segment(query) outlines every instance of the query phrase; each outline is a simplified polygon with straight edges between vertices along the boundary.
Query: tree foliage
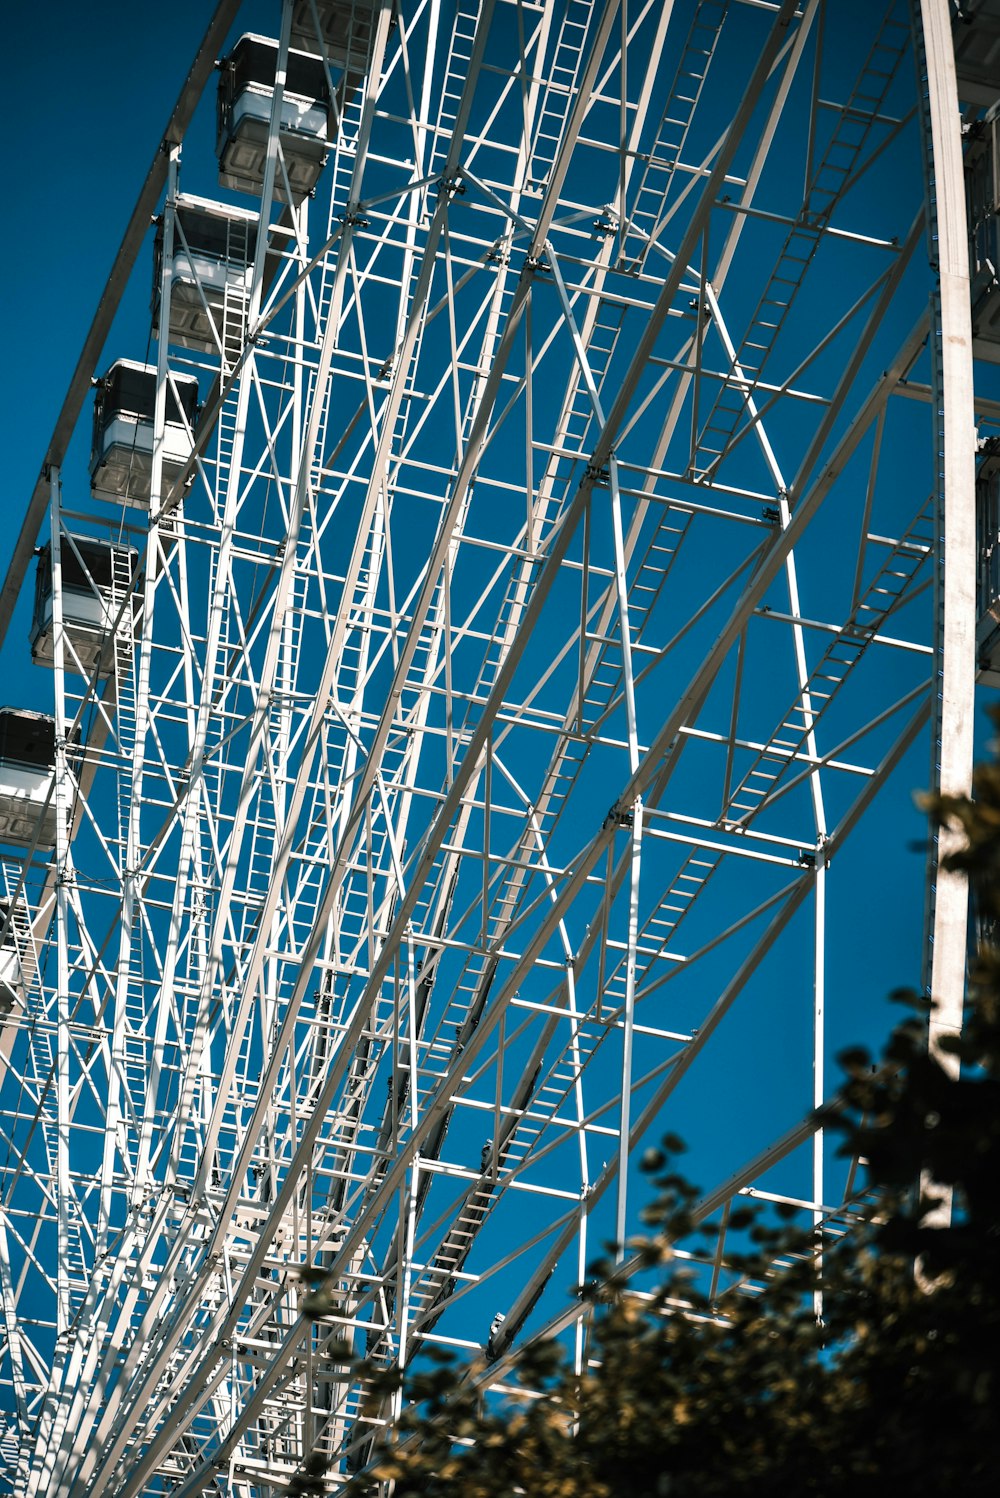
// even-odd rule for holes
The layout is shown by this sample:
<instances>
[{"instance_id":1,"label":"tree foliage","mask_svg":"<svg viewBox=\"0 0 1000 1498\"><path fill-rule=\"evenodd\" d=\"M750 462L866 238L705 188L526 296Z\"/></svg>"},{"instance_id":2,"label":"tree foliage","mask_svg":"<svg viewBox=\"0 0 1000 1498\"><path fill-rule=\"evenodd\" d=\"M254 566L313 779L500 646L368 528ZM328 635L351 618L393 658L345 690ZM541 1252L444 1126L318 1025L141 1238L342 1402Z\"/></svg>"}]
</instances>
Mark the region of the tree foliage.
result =
<instances>
[{"instance_id":1,"label":"tree foliage","mask_svg":"<svg viewBox=\"0 0 1000 1498\"><path fill-rule=\"evenodd\" d=\"M863 1495L877 1492L993 1494L1000 1479L1000 949L986 940L974 962L964 1034L952 1044L962 1066L957 1078L927 1052L925 1015L914 996L878 1067L859 1049L846 1054L839 1122L843 1152L865 1158L874 1203L856 1229L823 1253L823 1324L814 1315L815 1261L809 1238L752 1218L729 1220L747 1246L740 1265L748 1277L769 1280L765 1295L731 1294L719 1308L671 1246L691 1234L695 1195L666 1151L648 1161L655 1192L647 1217L652 1231L634 1247L656 1287L641 1295L605 1263L581 1291L591 1311L590 1358L580 1377L561 1344L526 1347L515 1377L534 1397L484 1395L486 1364L426 1363L406 1381L410 1411L349 1490L363 1494L392 1479L396 1498L503 1498L522 1493L534 1498L711 1498L715 1495ZM977 770L974 799L939 802L931 812L962 827L967 845L951 859L970 874L979 910L1000 931L1000 767L993 762ZM951 1225L931 1227L925 1219L933 1197L915 1186L923 1178L953 1193ZM393 1381L370 1368L385 1394Z\"/></svg>"}]
</instances>

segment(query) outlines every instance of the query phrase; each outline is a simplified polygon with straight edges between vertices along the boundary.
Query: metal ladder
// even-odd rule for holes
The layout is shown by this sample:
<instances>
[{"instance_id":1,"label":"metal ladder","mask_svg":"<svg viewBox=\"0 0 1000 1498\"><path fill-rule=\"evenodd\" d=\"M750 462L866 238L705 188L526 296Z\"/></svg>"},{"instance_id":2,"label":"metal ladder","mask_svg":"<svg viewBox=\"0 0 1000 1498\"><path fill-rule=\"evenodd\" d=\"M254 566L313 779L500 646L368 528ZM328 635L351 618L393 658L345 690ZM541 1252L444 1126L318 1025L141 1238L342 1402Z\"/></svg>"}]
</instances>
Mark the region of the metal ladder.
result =
<instances>
[{"instance_id":1,"label":"metal ladder","mask_svg":"<svg viewBox=\"0 0 1000 1498\"><path fill-rule=\"evenodd\" d=\"M370 17L359 4L354 11L347 44L342 80L336 91L336 101L340 117L334 119L335 138L332 167L331 214L329 234L335 217L347 208L357 144L364 107L366 90L365 84L370 72L374 28Z\"/></svg>"},{"instance_id":2,"label":"metal ladder","mask_svg":"<svg viewBox=\"0 0 1000 1498\"><path fill-rule=\"evenodd\" d=\"M729 794L719 820L745 826L761 810L792 766L804 767L798 754L871 642L931 554L933 538L933 500L926 501L864 591L843 630L832 640L811 672L808 681L735 789ZM640 927L641 960L637 965L637 988L649 980L680 925L726 858L720 851L695 848L688 853L660 899ZM607 978L606 993L617 1002L624 999L624 956ZM807 714L802 706L802 697L808 697L813 709Z\"/></svg>"},{"instance_id":3,"label":"metal ladder","mask_svg":"<svg viewBox=\"0 0 1000 1498\"><path fill-rule=\"evenodd\" d=\"M664 211L679 160L683 152L696 108L702 93L729 8L725 0L699 0L670 89L654 142L636 192L632 210L622 230L622 261L630 270L639 271L645 262L651 238Z\"/></svg>"},{"instance_id":4,"label":"metal ladder","mask_svg":"<svg viewBox=\"0 0 1000 1498\"><path fill-rule=\"evenodd\" d=\"M456 13L449 48L428 172L433 176L443 169L451 146L453 131L474 47L474 40L482 9L482 0L457 0Z\"/></svg>"},{"instance_id":5,"label":"metal ladder","mask_svg":"<svg viewBox=\"0 0 1000 1498\"><path fill-rule=\"evenodd\" d=\"M809 681L729 798L728 812L737 813L740 824L745 826L756 815L804 745L807 738L917 574L933 549L933 499L928 499L871 580L843 629L834 637L809 675ZM813 705L807 713L801 702L805 695Z\"/></svg>"},{"instance_id":6,"label":"metal ladder","mask_svg":"<svg viewBox=\"0 0 1000 1498\"><path fill-rule=\"evenodd\" d=\"M433 1257L414 1282L411 1303L414 1332L429 1332L455 1287L456 1275L462 1270L493 1205L494 1197L504 1190L511 1176L519 1170L611 1030L599 1026L589 1028L576 1024L571 1038L551 1063L547 1072L538 1078L519 1116L508 1119L505 1133L496 1146L497 1174L494 1178L485 1170L464 1199Z\"/></svg>"},{"instance_id":7,"label":"metal ladder","mask_svg":"<svg viewBox=\"0 0 1000 1498\"><path fill-rule=\"evenodd\" d=\"M873 125L903 59L909 54L910 27L887 14L837 121L833 134L810 178L799 222L788 232L766 286L738 348L730 376L739 368L741 377L720 387L695 443L691 459L694 478L710 479L726 454L747 402L762 374L817 251L831 217L867 143Z\"/></svg>"},{"instance_id":8,"label":"metal ladder","mask_svg":"<svg viewBox=\"0 0 1000 1498\"><path fill-rule=\"evenodd\" d=\"M113 546L111 556L112 571L110 609L112 625L118 621L112 642L114 657L115 703L114 735L123 771L134 755L137 717L135 634L138 614L141 624L141 607L137 610L133 584L132 557L128 548ZM123 874L131 795L131 778L125 773L118 773L118 843Z\"/></svg>"},{"instance_id":9,"label":"metal ladder","mask_svg":"<svg viewBox=\"0 0 1000 1498\"><path fill-rule=\"evenodd\" d=\"M694 848L686 854L677 870L671 877L666 889L642 924L638 934L636 964L636 990L640 990L646 980L650 979L657 964L711 878L723 861L723 855L717 851ZM609 967L604 986L604 998L609 1005L623 1005L626 995L626 954L622 953L614 968Z\"/></svg>"},{"instance_id":10,"label":"metal ladder","mask_svg":"<svg viewBox=\"0 0 1000 1498\"><path fill-rule=\"evenodd\" d=\"M594 0L568 0L551 60L545 74L547 80L528 161L526 175L526 191L535 194L542 193L554 164L580 73L588 29L594 8Z\"/></svg>"},{"instance_id":11,"label":"metal ladder","mask_svg":"<svg viewBox=\"0 0 1000 1498\"><path fill-rule=\"evenodd\" d=\"M226 244L226 272L223 289L222 322L220 337L221 359L221 377L223 381L230 378L242 355L247 336L248 294L246 273L249 268L249 223L242 219L228 219L227 223ZM237 282L231 278L230 268L241 273ZM259 233L266 232L261 224Z\"/></svg>"}]
</instances>

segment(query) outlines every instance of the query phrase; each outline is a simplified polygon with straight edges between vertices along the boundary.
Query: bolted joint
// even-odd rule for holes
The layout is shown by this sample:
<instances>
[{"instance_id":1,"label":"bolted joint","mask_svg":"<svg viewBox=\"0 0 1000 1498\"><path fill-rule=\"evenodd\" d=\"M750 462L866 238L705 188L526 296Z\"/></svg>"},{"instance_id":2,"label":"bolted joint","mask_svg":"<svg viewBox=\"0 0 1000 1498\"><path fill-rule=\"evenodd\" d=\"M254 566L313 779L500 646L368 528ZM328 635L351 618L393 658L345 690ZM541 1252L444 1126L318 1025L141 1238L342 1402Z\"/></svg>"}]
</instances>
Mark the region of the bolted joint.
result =
<instances>
[{"instance_id":1,"label":"bolted joint","mask_svg":"<svg viewBox=\"0 0 1000 1498\"><path fill-rule=\"evenodd\" d=\"M606 830L611 827L629 829L634 826L634 814L630 808L622 808L616 803L609 810L602 824L602 830Z\"/></svg>"},{"instance_id":2,"label":"bolted joint","mask_svg":"<svg viewBox=\"0 0 1000 1498\"><path fill-rule=\"evenodd\" d=\"M775 526L779 524L781 518L780 509L776 506L762 506L761 517L764 522L769 525Z\"/></svg>"},{"instance_id":3,"label":"bolted joint","mask_svg":"<svg viewBox=\"0 0 1000 1498\"><path fill-rule=\"evenodd\" d=\"M437 184L437 191L439 196L443 195L449 198L465 194L466 187L460 175L456 173L450 177L442 177Z\"/></svg>"},{"instance_id":4,"label":"bolted joint","mask_svg":"<svg viewBox=\"0 0 1000 1498\"><path fill-rule=\"evenodd\" d=\"M588 464L584 476L585 480L595 487L608 487L610 483L610 472L608 467L600 467L595 464Z\"/></svg>"}]
</instances>

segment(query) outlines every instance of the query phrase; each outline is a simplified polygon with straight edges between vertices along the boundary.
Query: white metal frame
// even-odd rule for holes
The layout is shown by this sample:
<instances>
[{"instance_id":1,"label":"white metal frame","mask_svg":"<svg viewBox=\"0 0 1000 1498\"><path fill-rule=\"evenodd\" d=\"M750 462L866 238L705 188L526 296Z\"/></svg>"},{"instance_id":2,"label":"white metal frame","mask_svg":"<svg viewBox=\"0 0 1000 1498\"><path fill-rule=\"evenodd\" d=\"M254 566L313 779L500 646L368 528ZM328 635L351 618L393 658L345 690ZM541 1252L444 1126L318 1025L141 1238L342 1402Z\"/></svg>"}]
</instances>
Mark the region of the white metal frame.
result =
<instances>
[{"instance_id":1,"label":"white metal frame","mask_svg":"<svg viewBox=\"0 0 1000 1498\"><path fill-rule=\"evenodd\" d=\"M841 866L929 724L943 790L969 786L975 625L973 386L959 124L945 0L865 8L847 98L824 94L838 19L822 0L337 0L356 53L326 59L337 121L316 200L282 210L281 112L293 6L284 0L254 267L214 355L169 345L175 197L200 144L184 137L212 52L238 31L237 5L220 5L140 208L165 189L150 517L101 500L68 512L59 472L83 398L76 381L59 420L45 476L53 559L56 853L0 859L19 944L25 1009L5 1024L0 1294L7 1334L0 1375L20 1442L19 1493L76 1496L273 1492L319 1449L335 1492L369 1459L372 1435L400 1406L360 1419L363 1389L334 1344L407 1367L431 1345L490 1350L484 1385L501 1378L526 1337L555 1331L585 1360L587 1317L563 1292L605 1237L625 1246L637 1223L636 1154L666 1128L713 1131L698 1090L720 1114L712 1186L697 1212L723 1229L702 1271L719 1302L748 1288L728 1269L730 1206L741 1195L793 1203L823 1243L847 1227L863 1184L826 1151L827 1051L843 1006ZM115 671L87 679L63 631L60 542L80 527L137 544L142 567L110 630ZM931 860L934 1038L962 1021L966 890ZM187 471L168 490L161 468L168 386L180 371L199 373L205 398ZM777 1025L786 1026L797 1069L778 1122L738 1124ZM95 363L139 240L130 232L80 367ZM35 494L0 607L8 619L41 521ZM912 188L892 222L868 191L903 162ZM909 432L923 486L903 503L889 463ZM308 0L318 36L331 0Z\"/></svg>"}]
</instances>

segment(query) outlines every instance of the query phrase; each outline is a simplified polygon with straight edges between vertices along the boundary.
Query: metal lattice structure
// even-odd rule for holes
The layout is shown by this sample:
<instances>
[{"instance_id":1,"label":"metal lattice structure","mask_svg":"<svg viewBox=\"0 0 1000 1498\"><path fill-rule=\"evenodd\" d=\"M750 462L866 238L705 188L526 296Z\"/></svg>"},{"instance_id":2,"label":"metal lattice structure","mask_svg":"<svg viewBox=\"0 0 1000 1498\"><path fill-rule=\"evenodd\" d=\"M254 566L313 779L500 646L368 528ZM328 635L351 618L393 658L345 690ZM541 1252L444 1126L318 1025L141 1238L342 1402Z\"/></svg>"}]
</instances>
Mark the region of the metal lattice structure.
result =
<instances>
[{"instance_id":1,"label":"metal lattice structure","mask_svg":"<svg viewBox=\"0 0 1000 1498\"><path fill-rule=\"evenodd\" d=\"M527 1339L554 1327L586 1357L585 1309L566 1293L604 1239L626 1240L643 1199L631 1161L668 1126L692 1137L716 1174L700 1210L725 1222L740 1192L793 1203L817 1228L817 1246L848 1227L862 1179L823 1149L826 1029L850 995L845 957L870 819L909 794L892 774L914 747L938 743L941 784L961 789L971 762L974 448L965 215L948 7L778 0L275 0L269 42L226 0L199 51L108 284L112 311L129 274L150 275L145 226L155 208L154 369L105 344L111 314L98 314L31 505L2 600L5 627L48 511L32 646L51 729L14 717L0 748L3 897L3 1204L0 1251L7 1490L27 1495L274 1494L319 1450L335 1493L367 1462L375 1424L339 1348L410 1366L431 1346L483 1347L497 1379ZM960 1014L966 897L931 865L933 990ZM93 372L102 374L90 495L65 456ZM225 49L219 124L223 187L196 101ZM884 844L874 885L899 877L919 904L923 878ZM741 1291L723 1230L710 1273L718 1299ZM301 1310L319 1283L323 1315Z\"/></svg>"}]
</instances>

